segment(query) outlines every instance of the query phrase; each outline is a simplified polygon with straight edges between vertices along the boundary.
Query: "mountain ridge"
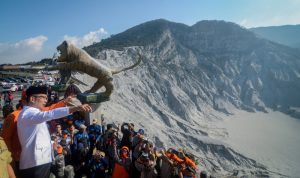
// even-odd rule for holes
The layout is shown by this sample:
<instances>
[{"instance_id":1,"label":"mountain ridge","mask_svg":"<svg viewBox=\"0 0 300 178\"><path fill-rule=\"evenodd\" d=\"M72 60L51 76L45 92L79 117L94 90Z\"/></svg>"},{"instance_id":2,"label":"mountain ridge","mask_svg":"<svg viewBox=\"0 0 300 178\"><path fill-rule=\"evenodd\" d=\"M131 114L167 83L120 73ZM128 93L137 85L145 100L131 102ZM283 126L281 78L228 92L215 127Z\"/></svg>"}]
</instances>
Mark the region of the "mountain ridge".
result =
<instances>
[{"instance_id":1,"label":"mountain ridge","mask_svg":"<svg viewBox=\"0 0 300 178\"><path fill-rule=\"evenodd\" d=\"M252 32L233 23L221 21L206 21L190 26L159 20L139 25L99 43L85 48L91 55L106 65L114 67L126 66L134 60L140 52L143 56L143 64L132 71L128 71L115 76L114 81L116 90L112 97L110 102L101 104L98 114L103 113L117 122L124 121L129 118L138 125L147 129L150 138L160 147L167 147L169 144L192 148L194 154L205 159L209 171L227 175L237 171L242 175L252 175L259 176L272 175L268 168L236 152L231 151L229 146L219 141L212 139L215 135L227 136L223 129L214 127L214 121L222 119L219 115L233 114L235 109L240 109L252 112L268 112L269 108L283 111L287 113L293 113L293 117L298 117L297 112L292 112L290 108L300 107L300 96L298 92L300 88L300 70L299 51L270 41L259 38ZM155 34L143 42L143 38L136 38L140 34L144 34L144 30L138 31L146 27L149 28L147 32ZM93 82L90 77L77 76L83 80ZM116 43L110 48L106 46L112 42ZM126 42L117 43L121 39Z\"/></svg>"},{"instance_id":2,"label":"mountain ridge","mask_svg":"<svg viewBox=\"0 0 300 178\"><path fill-rule=\"evenodd\" d=\"M244 28L230 22L218 21L201 21L190 27L183 24L174 23L160 19L158 20L150 21L134 27L118 35L117 39L124 33L128 40L128 34L137 34L136 36L141 36L139 34L144 32L144 28L156 29L160 32L155 32L156 35L160 33L160 39L154 38L157 39L157 44L162 45L169 40L169 45L172 44L175 51L174 55L178 50L185 51L192 51L192 53L198 57L198 61L193 62L202 63L209 68L214 68L216 73L220 68L223 72L226 69L221 67L225 65L224 58L228 58L233 56L237 60L232 62L240 62L240 56L245 56L249 59L244 59L245 64L241 65L256 65L253 63L260 63L260 68L263 64L259 61L253 61L252 57L259 55L266 55L264 51L269 50L269 53L277 53L271 48L278 48L286 54L289 54L295 61L295 56L299 55L299 52L269 41L264 40L256 37L255 34ZM86 48L88 52L92 51L88 49L94 49L102 43L99 43ZM211 61L205 62L199 60L199 57L209 57ZM272 56L268 55L263 61L271 60ZM128 43L134 46L138 46L138 43L130 42ZM154 43L145 42L144 46L148 46ZM248 68L249 72L255 72L253 68ZM269 96L264 96L265 100L270 100ZM228 71L225 75L234 75ZM238 79L234 82L248 82L244 81L238 81L242 79ZM264 110L260 106L255 109ZM266 102L270 108L271 102ZM280 65L276 65L277 68L283 67ZM164 30L155 28L158 26ZM182 34L183 32L188 33L188 35ZM244 92L243 96L245 99L246 95ZM299 107L300 105L297 101L297 107ZM178 24L179 29L175 29ZM186 54L188 59L190 54ZM152 29L147 31L152 32ZM188 67L193 68L193 65ZM296 85L298 90L299 85ZM232 56L225 56L228 54ZM266 77L267 73L263 75ZM264 50L260 49L264 47ZM166 57L170 59L170 56ZM267 69L267 66L263 67ZM257 77L256 80L260 80ZM128 41L133 41L129 39Z\"/></svg>"},{"instance_id":3,"label":"mountain ridge","mask_svg":"<svg viewBox=\"0 0 300 178\"><path fill-rule=\"evenodd\" d=\"M300 30L300 24L297 25L288 25L274 26L260 27L252 28L248 29L250 30L257 34L259 37L267 39L278 43L283 44L287 46L300 49L300 42L299 38L296 37L299 36Z\"/></svg>"}]
</instances>

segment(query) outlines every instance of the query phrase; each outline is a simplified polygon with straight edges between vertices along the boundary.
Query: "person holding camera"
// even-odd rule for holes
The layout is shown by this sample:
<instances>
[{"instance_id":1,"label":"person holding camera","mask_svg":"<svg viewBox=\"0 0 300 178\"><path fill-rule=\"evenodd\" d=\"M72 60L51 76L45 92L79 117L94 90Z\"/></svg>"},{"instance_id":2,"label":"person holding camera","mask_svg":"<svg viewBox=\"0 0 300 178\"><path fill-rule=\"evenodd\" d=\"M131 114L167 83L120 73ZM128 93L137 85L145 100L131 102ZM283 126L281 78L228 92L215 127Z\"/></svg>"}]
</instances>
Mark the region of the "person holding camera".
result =
<instances>
[{"instance_id":1,"label":"person holding camera","mask_svg":"<svg viewBox=\"0 0 300 178\"><path fill-rule=\"evenodd\" d=\"M133 161L135 161L138 157L141 151L143 142L144 140L144 129L139 129L137 133L133 138L132 146L133 154L132 152L133 157Z\"/></svg>"},{"instance_id":2,"label":"person holding camera","mask_svg":"<svg viewBox=\"0 0 300 178\"><path fill-rule=\"evenodd\" d=\"M162 172L161 173L161 177L164 178L172 177L174 176L182 178L187 178L191 177L191 178L195 176L197 167L196 166L195 162L186 156L182 151L178 151L174 149L170 148L169 148L167 152L161 151L162 164L161 167Z\"/></svg>"},{"instance_id":3,"label":"person holding camera","mask_svg":"<svg viewBox=\"0 0 300 178\"><path fill-rule=\"evenodd\" d=\"M107 124L107 130L103 136L102 143L103 141L101 148L105 153L107 155L109 162L109 175L110 173L111 175L114 164L114 158L113 160L114 154L114 145L119 145L118 131L118 127L114 124Z\"/></svg>"},{"instance_id":4,"label":"person holding camera","mask_svg":"<svg viewBox=\"0 0 300 178\"><path fill-rule=\"evenodd\" d=\"M124 146L129 147L127 148L132 149L132 141L135 134L134 129L134 124L132 123L123 123L121 126L121 131L123 135L121 142L121 147Z\"/></svg>"},{"instance_id":5,"label":"person holding camera","mask_svg":"<svg viewBox=\"0 0 300 178\"><path fill-rule=\"evenodd\" d=\"M181 169L181 163L184 161L180 159L180 158L176 156L176 153L177 151L173 149L169 149L165 152L164 150L160 150L160 157L159 157L161 161L160 164L160 176L161 178L165 178L178 177L179 175L179 169Z\"/></svg>"},{"instance_id":6,"label":"person holding camera","mask_svg":"<svg viewBox=\"0 0 300 178\"><path fill-rule=\"evenodd\" d=\"M141 155L139 157L135 162L135 166L137 169L137 170L141 172L141 178L153 178L157 177L157 170L156 172L155 167L156 163L154 155L144 151L142 151Z\"/></svg>"}]
</instances>

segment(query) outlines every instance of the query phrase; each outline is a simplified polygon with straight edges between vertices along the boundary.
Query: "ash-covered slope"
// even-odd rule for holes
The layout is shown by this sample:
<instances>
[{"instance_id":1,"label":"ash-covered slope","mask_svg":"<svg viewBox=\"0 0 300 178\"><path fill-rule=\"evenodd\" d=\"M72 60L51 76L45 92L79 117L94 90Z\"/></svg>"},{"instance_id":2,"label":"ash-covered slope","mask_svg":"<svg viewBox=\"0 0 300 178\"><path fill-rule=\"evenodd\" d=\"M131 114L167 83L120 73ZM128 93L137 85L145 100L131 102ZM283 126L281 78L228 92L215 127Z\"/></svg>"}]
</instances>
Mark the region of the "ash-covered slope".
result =
<instances>
[{"instance_id":1,"label":"ash-covered slope","mask_svg":"<svg viewBox=\"0 0 300 178\"><path fill-rule=\"evenodd\" d=\"M214 127L213 120L222 118L217 116L218 111L229 115L234 107L250 111L262 111L266 112L266 108L281 109L297 116L297 112L292 112L290 108L300 107L300 52L256 37L253 33L235 24L221 21L202 21L192 26L188 26L163 20L156 20L139 25L85 49L90 54L108 66L115 67L127 66L135 61L138 51L144 56L143 64L136 69L114 76L115 91L110 101L101 105L99 111L119 123L130 120L145 128L150 138L160 147L184 147L190 150L204 161L201 167L222 174L253 174L259 176L270 174L265 167L246 157L234 151L220 141L210 139L216 134L226 134ZM86 81L92 81L91 77L79 76Z\"/></svg>"},{"instance_id":2,"label":"ash-covered slope","mask_svg":"<svg viewBox=\"0 0 300 178\"><path fill-rule=\"evenodd\" d=\"M181 88L183 88L190 98L200 98L210 105L215 109L230 113L230 110L225 107L229 103L235 107L254 111L255 110L265 111L265 107L269 107L275 109L284 109L300 106L300 93L298 92L300 88L300 51L291 49L269 41L257 38L253 33L235 24L221 21L202 21L190 27L182 24L173 23L163 20L156 20L132 28L109 39L104 40L104 42L91 46L86 49L91 54L95 56L99 55L96 49L122 49L119 47L141 46L144 48L142 52L148 55L145 62L147 64L151 63L159 69L152 72L168 71L168 75L173 74ZM195 88L200 94L192 94L187 85L199 83L199 86ZM196 105L200 106L199 102L195 101ZM180 80L183 76L184 80Z\"/></svg>"}]
</instances>

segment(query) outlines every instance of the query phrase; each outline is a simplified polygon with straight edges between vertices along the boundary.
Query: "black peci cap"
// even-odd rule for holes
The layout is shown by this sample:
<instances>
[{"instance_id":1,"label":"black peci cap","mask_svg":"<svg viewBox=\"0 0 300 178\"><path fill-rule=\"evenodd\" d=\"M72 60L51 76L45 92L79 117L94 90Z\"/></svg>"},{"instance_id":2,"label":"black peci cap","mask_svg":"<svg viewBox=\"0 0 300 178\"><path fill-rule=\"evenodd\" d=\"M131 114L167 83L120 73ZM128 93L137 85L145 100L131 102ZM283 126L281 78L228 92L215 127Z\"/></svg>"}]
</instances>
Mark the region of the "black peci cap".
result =
<instances>
[{"instance_id":1,"label":"black peci cap","mask_svg":"<svg viewBox=\"0 0 300 178\"><path fill-rule=\"evenodd\" d=\"M27 98L28 98L33 95L36 94L46 94L46 96L48 92L48 88L44 86L34 87L36 86L31 86L26 90L26 94Z\"/></svg>"}]
</instances>

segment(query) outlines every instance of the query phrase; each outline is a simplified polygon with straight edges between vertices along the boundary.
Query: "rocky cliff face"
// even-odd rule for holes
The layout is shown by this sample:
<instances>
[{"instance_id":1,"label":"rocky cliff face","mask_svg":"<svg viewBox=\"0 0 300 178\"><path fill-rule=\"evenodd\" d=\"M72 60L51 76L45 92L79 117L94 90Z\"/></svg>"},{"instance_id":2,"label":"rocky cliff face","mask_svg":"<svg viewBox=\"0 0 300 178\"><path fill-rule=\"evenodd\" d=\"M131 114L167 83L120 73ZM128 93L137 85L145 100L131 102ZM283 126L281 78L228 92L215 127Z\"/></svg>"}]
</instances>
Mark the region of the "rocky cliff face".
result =
<instances>
[{"instance_id":1,"label":"rocky cliff face","mask_svg":"<svg viewBox=\"0 0 300 178\"><path fill-rule=\"evenodd\" d=\"M220 133L214 131L213 121L221 119L218 113L231 114L233 109L240 109L255 112L267 112L267 108L277 109L287 112L296 117L298 113L290 108L300 108L300 52L269 41L257 38L253 33L235 24L221 21L202 21L192 26L188 26L162 20L156 20L139 25L85 49L90 54L104 64L111 67L127 66L136 61L137 53L141 53L144 57L142 64L134 70L125 72L114 76L115 91L112 96L111 101L102 104L93 117L97 117L100 112L115 122L130 121L134 122L140 127L144 127L148 133L148 137L154 141L158 147L180 147L187 148L200 158L200 165L209 171L224 175L243 174L250 174L261 176L271 174L266 167L236 152L227 145L217 140L212 139L213 135ZM93 79L87 76L79 75L80 79L92 84Z\"/></svg>"}]
</instances>

